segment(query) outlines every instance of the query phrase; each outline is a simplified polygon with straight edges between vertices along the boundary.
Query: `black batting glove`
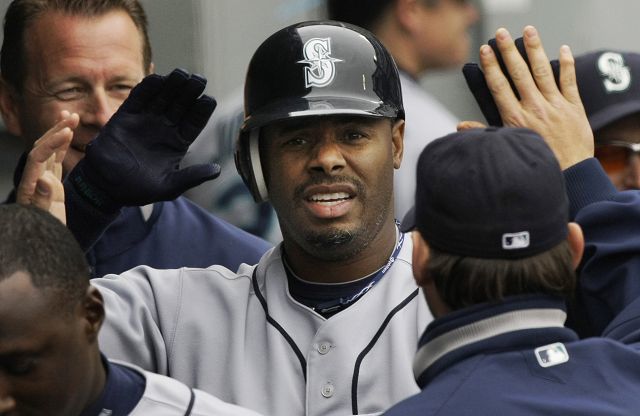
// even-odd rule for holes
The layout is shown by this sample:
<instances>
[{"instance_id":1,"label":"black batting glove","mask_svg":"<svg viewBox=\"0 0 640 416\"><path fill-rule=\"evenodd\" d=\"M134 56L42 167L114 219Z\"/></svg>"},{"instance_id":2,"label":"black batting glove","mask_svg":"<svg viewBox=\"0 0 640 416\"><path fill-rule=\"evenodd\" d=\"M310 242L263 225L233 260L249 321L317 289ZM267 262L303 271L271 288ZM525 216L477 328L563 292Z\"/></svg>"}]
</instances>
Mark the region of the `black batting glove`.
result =
<instances>
[{"instance_id":1,"label":"black batting glove","mask_svg":"<svg viewBox=\"0 0 640 416\"><path fill-rule=\"evenodd\" d=\"M469 88L480 108L489 126L503 126L503 122L492 95L488 87L482 71L480 67L477 63L466 63L461 70ZM507 70L494 37L488 41L488 45L492 48L495 55L502 70L509 82L517 98L521 98ZM530 64L522 37L515 39L515 45L529 67ZM558 60L550 60L556 83L559 83L559 64Z\"/></svg>"},{"instance_id":2,"label":"black batting glove","mask_svg":"<svg viewBox=\"0 0 640 416\"><path fill-rule=\"evenodd\" d=\"M217 177L220 173L220 166L216 164L201 164L180 169L179 165L188 148L204 127L216 106L216 101L211 97L202 94L206 85L206 78L177 69L167 76L151 75L146 77L133 89L128 97L98 135L87 147L85 156L70 173L65 181L71 184L76 192L95 207L104 212L111 212L123 206L139 206L158 201L174 199L190 188Z\"/></svg>"}]
</instances>

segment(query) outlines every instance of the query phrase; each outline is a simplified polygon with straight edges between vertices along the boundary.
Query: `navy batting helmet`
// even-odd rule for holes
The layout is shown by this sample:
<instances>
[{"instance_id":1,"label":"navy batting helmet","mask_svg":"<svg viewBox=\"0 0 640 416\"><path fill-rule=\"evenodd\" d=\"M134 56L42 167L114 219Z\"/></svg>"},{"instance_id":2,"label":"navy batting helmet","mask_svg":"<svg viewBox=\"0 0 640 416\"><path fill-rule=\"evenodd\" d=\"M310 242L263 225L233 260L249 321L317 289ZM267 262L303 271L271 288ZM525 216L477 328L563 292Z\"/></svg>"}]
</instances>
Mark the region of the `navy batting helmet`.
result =
<instances>
[{"instance_id":1,"label":"navy batting helmet","mask_svg":"<svg viewBox=\"0 0 640 416\"><path fill-rule=\"evenodd\" d=\"M390 54L370 32L356 26L334 21L321 21L299 23L280 30L263 42L251 59L246 76L244 98L245 117L238 139L235 156L236 167L257 203L267 199L267 190L261 167L258 142L261 127L282 120L297 117L337 115L358 115L368 117L404 118L404 114L398 70Z\"/></svg>"}]
</instances>

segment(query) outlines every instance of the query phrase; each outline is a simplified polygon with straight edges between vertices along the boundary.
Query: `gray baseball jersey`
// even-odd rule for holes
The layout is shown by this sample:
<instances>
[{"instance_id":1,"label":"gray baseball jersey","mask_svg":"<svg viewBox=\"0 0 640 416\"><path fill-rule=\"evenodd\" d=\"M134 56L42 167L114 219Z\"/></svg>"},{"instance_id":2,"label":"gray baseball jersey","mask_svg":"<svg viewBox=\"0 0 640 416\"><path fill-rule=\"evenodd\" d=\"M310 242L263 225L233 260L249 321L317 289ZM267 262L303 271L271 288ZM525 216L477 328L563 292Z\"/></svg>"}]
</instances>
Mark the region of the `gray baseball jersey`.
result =
<instances>
[{"instance_id":1,"label":"gray baseball jersey","mask_svg":"<svg viewBox=\"0 0 640 416\"><path fill-rule=\"evenodd\" d=\"M100 333L101 348L107 356L134 363L148 370L171 376L229 402L269 415L307 415L311 416L379 414L396 402L418 392L411 370L419 336L432 318L425 301L412 276L411 261L412 239L407 237L397 258L382 280L351 306L327 319L291 298L279 246L266 253L257 266L242 265L236 273L218 266L202 269L157 270L140 266L121 275L91 280L104 296L107 313L106 322Z\"/></svg>"},{"instance_id":2,"label":"gray baseball jersey","mask_svg":"<svg viewBox=\"0 0 640 416\"><path fill-rule=\"evenodd\" d=\"M191 389L179 381L163 376L145 371L131 364L115 361L118 365L130 368L142 375L146 380L144 393L137 405L128 415L133 416L239 416L260 416L258 413L233 405L224 402L198 389Z\"/></svg>"}]
</instances>

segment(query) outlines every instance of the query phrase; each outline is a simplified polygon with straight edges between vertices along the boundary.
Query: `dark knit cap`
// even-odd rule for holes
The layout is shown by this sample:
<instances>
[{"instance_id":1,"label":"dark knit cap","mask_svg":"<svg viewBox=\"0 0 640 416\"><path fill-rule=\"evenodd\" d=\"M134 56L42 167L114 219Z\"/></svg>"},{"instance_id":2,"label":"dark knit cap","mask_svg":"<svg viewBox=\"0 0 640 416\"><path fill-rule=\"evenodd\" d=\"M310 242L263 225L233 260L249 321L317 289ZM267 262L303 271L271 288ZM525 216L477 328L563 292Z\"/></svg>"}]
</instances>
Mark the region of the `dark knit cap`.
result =
<instances>
[{"instance_id":1,"label":"dark knit cap","mask_svg":"<svg viewBox=\"0 0 640 416\"><path fill-rule=\"evenodd\" d=\"M473 129L451 134L430 143L420 155L417 170L417 183L415 204L402 221L401 230L406 231L416 228L431 246L443 252L462 256L484 258L519 258L532 256L552 248L567 237L568 203L562 171L552 151L538 134L528 129L490 127L486 129Z\"/></svg>"}]
</instances>

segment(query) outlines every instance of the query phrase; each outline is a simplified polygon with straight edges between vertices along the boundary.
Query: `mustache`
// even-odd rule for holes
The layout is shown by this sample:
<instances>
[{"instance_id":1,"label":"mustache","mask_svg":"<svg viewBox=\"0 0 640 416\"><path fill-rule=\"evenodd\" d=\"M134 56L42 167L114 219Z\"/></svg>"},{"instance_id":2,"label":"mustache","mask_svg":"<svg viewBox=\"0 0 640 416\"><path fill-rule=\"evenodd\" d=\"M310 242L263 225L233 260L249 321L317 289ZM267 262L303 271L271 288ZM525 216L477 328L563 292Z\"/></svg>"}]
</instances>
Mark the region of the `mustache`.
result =
<instances>
[{"instance_id":1,"label":"mustache","mask_svg":"<svg viewBox=\"0 0 640 416\"><path fill-rule=\"evenodd\" d=\"M364 184L356 178L345 176L333 176L323 175L321 176L315 176L301 184L294 189L294 197L297 199L302 199L306 189L311 186L322 185L328 186L349 183L357 190L357 195L362 195L366 194L366 189Z\"/></svg>"}]
</instances>

